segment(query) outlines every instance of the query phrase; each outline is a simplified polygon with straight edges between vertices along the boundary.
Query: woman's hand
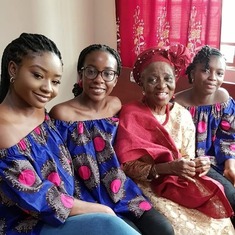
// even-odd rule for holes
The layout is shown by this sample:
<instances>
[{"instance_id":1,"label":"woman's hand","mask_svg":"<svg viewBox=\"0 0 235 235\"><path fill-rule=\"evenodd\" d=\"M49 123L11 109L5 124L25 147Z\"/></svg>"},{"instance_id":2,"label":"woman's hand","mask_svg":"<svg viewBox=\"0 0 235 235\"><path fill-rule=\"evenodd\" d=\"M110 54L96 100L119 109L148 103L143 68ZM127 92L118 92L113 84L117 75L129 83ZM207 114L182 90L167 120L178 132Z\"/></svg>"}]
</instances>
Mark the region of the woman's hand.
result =
<instances>
[{"instance_id":1,"label":"woman's hand","mask_svg":"<svg viewBox=\"0 0 235 235\"><path fill-rule=\"evenodd\" d=\"M170 172L172 172L172 174L180 176L185 178L193 182L195 182L196 181L192 178L196 175L196 164L193 160L189 160L182 158L181 158L171 162L168 162L168 164L170 168Z\"/></svg>"},{"instance_id":2,"label":"woman's hand","mask_svg":"<svg viewBox=\"0 0 235 235\"><path fill-rule=\"evenodd\" d=\"M225 161L225 168L223 173L224 177L226 177L235 187L235 159L229 159Z\"/></svg>"},{"instance_id":3,"label":"woman's hand","mask_svg":"<svg viewBox=\"0 0 235 235\"><path fill-rule=\"evenodd\" d=\"M235 169L225 169L224 171L224 175L223 173L224 177L225 177L232 183L235 188Z\"/></svg>"},{"instance_id":4,"label":"woman's hand","mask_svg":"<svg viewBox=\"0 0 235 235\"><path fill-rule=\"evenodd\" d=\"M199 175L199 177L203 176L207 174L210 168L211 164L209 156L201 156L196 158L192 161L194 161L196 165L196 171Z\"/></svg>"}]
</instances>

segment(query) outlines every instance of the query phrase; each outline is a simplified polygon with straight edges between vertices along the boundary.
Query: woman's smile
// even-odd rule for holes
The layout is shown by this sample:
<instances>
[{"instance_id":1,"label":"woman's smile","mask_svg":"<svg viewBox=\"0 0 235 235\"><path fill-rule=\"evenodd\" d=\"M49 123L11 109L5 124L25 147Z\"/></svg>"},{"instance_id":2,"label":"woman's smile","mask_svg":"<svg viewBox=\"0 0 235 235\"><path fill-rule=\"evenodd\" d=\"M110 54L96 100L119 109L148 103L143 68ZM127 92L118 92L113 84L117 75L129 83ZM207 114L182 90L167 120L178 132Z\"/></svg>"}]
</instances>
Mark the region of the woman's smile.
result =
<instances>
[{"instance_id":1,"label":"woman's smile","mask_svg":"<svg viewBox=\"0 0 235 235\"><path fill-rule=\"evenodd\" d=\"M157 92L156 94L155 92L155 97L161 100L166 100L164 99L168 98L168 93L166 92Z\"/></svg>"}]
</instances>

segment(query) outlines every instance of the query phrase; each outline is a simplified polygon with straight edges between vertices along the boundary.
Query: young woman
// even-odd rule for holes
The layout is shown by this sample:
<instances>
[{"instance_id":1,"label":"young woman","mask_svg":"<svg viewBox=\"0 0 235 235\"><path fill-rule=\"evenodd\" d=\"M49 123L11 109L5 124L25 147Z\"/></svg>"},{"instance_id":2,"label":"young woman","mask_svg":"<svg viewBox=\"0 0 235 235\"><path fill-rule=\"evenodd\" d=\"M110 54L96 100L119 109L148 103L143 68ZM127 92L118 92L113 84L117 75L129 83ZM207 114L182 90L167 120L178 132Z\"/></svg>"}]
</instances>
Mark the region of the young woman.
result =
<instances>
[{"instance_id":1,"label":"young woman","mask_svg":"<svg viewBox=\"0 0 235 235\"><path fill-rule=\"evenodd\" d=\"M23 33L5 48L2 58L0 92L0 154L1 158L0 165L0 234L21 235L33 234L38 235L58 234L62 235L109 234L136 234L138 233L116 216L111 209L104 205L79 200L74 198L74 189L73 168L71 164L71 157L65 145L61 136L45 111L45 105L57 95L62 75L62 57L54 42L42 35Z\"/></svg>"},{"instance_id":2,"label":"young woman","mask_svg":"<svg viewBox=\"0 0 235 235\"><path fill-rule=\"evenodd\" d=\"M235 103L226 90L221 87L224 79L226 68L226 63L225 59L219 50L208 46L203 46L195 56L192 63L188 66L187 71L189 81L192 85L192 87L177 94L175 100L188 109L192 115L196 129L196 156L204 156L208 155L213 160L211 169L207 175L220 182L224 187L226 195L234 211L235 211L235 156L234 152L235 136L235 121L234 117L235 111ZM233 217L233 223L235 227L235 222Z\"/></svg>"},{"instance_id":3,"label":"young woman","mask_svg":"<svg viewBox=\"0 0 235 235\"><path fill-rule=\"evenodd\" d=\"M205 176L210 167L210 161L208 157L202 156L195 158L195 128L190 113L183 107L176 102L172 102L177 80L180 76L184 74L186 66L190 63L190 55L187 49L182 45L178 44L164 48L151 48L144 50L137 58L133 70L133 76L137 84L141 86L143 90L143 99L124 105L119 115L120 121L115 145L115 149L125 172L129 176L136 182L153 203L154 207L165 215L171 222L177 235L196 234L214 234L212 235L235 234L229 218L233 212L224 194L222 185Z\"/></svg>"},{"instance_id":4,"label":"young woman","mask_svg":"<svg viewBox=\"0 0 235 235\"><path fill-rule=\"evenodd\" d=\"M74 90L77 96L73 99L55 106L49 113L53 118L65 121L63 129L61 122L57 121L58 127L66 142L73 159L73 164L75 168L75 183L82 182L76 189L76 196L81 199L90 195L90 201L96 201L110 207L119 216L126 220L127 219L132 226L138 228L142 234L174 234L172 227L166 218L155 210L152 207L135 183L128 178L124 173L121 168L114 150L113 146L118 124L118 119L115 115L121 110L121 103L119 99L110 95L117 82L118 76L120 75L121 65L120 57L115 50L105 45L98 45L94 44L87 47L80 53L77 66L78 76L78 83L82 89L80 94L75 87Z\"/></svg>"}]
</instances>

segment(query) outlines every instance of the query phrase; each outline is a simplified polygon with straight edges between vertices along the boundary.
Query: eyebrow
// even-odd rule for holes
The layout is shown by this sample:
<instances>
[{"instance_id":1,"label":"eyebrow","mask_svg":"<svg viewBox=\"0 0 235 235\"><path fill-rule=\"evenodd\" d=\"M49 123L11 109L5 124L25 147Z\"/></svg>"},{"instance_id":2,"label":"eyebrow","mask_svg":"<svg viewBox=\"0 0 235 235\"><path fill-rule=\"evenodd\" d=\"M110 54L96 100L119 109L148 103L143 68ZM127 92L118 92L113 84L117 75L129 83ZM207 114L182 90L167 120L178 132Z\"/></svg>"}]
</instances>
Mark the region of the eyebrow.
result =
<instances>
[{"instance_id":1,"label":"eyebrow","mask_svg":"<svg viewBox=\"0 0 235 235\"><path fill-rule=\"evenodd\" d=\"M118 70L112 67L104 67L104 70L111 70L115 71ZM96 69L97 69L97 67L93 65L92 65L89 64L83 67L92 67Z\"/></svg>"},{"instance_id":2,"label":"eyebrow","mask_svg":"<svg viewBox=\"0 0 235 235\"><path fill-rule=\"evenodd\" d=\"M48 70L41 66L37 64L33 64L35 65L31 65L30 68L38 68L42 70L46 73L48 72ZM57 74L54 76L58 77L62 77L62 73L61 74Z\"/></svg>"}]
</instances>

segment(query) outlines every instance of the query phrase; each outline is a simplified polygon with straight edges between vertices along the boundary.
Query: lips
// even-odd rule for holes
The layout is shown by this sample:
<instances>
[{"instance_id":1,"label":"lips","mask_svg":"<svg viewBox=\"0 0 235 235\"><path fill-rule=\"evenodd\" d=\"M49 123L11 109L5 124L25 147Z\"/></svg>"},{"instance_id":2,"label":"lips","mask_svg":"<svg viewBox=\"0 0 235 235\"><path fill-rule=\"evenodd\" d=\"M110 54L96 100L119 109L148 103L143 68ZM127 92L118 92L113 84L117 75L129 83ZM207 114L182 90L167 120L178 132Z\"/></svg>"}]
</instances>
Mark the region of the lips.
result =
<instances>
[{"instance_id":1,"label":"lips","mask_svg":"<svg viewBox=\"0 0 235 235\"><path fill-rule=\"evenodd\" d=\"M212 89L216 88L216 84L208 83L209 84L205 84L206 89L207 88Z\"/></svg>"},{"instance_id":2,"label":"lips","mask_svg":"<svg viewBox=\"0 0 235 235\"><path fill-rule=\"evenodd\" d=\"M155 94L156 96L162 99L165 99L168 95L168 93L164 92L159 92Z\"/></svg>"},{"instance_id":3,"label":"lips","mask_svg":"<svg viewBox=\"0 0 235 235\"><path fill-rule=\"evenodd\" d=\"M45 103L49 101L50 101L51 96L50 98L50 96L46 96L41 94L34 93L37 98L40 102Z\"/></svg>"},{"instance_id":4,"label":"lips","mask_svg":"<svg viewBox=\"0 0 235 235\"><path fill-rule=\"evenodd\" d=\"M206 86L216 86L216 84L212 83L207 83Z\"/></svg>"},{"instance_id":5,"label":"lips","mask_svg":"<svg viewBox=\"0 0 235 235\"><path fill-rule=\"evenodd\" d=\"M105 89L101 87L91 87L92 90L96 93L101 93L105 91Z\"/></svg>"}]
</instances>

